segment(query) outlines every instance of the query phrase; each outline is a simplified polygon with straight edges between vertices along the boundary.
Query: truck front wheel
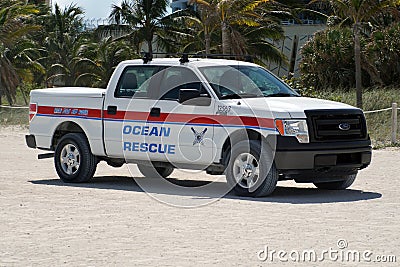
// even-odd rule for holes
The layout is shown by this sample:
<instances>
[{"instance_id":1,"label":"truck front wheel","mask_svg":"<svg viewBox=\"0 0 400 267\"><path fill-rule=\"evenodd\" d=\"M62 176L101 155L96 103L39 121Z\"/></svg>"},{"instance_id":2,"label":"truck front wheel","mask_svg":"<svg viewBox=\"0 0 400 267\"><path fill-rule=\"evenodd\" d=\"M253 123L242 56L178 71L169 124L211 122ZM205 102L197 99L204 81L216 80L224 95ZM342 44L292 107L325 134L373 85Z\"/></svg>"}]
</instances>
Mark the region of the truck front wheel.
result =
<instances>
[{"instance_id":1,"label":"truck front wheel","mask_svg":"<svg viewBox=\"0 0 400 267\"><path fill-rule=\"evenodd\" d=\"M226 176L228 183L232 187L235 194L242 196L257 197L261 197L269 195L275 190L278 179L278 173L276 169L271 151L268 149L266 144L262 145L261 141L249 140L242 141L233 146L230 159L226 171Z\"/></svg>"},{"instance_id":2,"label":"truck front wheel","mask_svg":"<svg viewBox=\"0 0 400 267\"><path fill-rule=\"evenodd\" d=\"M166 178L170 175L171 175L174 169L175 168L169 167L155 167L151 165L137 164L138 168L142 175L149 178L157 178L161 176L162 178Z\"/></svg>"},{"instance_id":3,"label":"truck front wheel","mask_svg":"<svg viewBox=\"0 0 400 267\"><path fill-rule=\"evenodd\" d=\"M80 183L89 181L93 176L96 170L98 162L96 158L91 152L88 142L84 134L78 133L69 133L62 137L56 148L54 159L56 171L62 181L68 183Z\"/></svg>"},{"instance_id":4,"label":"truck front wheel","mask_svg":"<svg viewBox=\"0 0 400 267\"><path fill-rule=\"evenodd\" d=\"M343 190L351 186L355 180L357 175L358 174L351 174L353 175L349 175L342 177L345 179L342 181L332 182L328 182L314 183L315 186L320 189L335 190Z\"/></svg>"}]
</instances>

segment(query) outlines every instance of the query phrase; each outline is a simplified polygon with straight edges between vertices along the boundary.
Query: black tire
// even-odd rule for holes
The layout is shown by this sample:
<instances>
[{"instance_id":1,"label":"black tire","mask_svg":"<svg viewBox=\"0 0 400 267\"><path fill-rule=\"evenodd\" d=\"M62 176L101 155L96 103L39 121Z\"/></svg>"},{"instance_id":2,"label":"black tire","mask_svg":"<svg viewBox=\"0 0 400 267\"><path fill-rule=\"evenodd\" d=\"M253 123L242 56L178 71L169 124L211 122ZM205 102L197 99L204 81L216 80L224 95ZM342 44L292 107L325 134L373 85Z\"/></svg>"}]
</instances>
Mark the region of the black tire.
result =
<instances>
[{"instance_id":1,"label":"black tire","mask_svg":"<svg viewBox=\"0 0 400 267\"><path fill-rule=\"evenodd\" d=\"M265 144L262 145L259 141L251 140L249 141L242 141L233 146L229 162L226 171L226 178L228 183L232 188L236 195L250 197L262 197L270 195L275 190L279 176L273 161L273 155L270 148ZM237 160L242 160L241 157L245 157L249 154L252 156L250 161L252 166L250 171L251 175L245 178L244 172L246 168L240 168L238 173L238 164L234 162ZM235 173L237 177L242 175L240 183L235 177ZM253 182L255 177L254 185L249 184L249 179ZM258 175L252 173L258 168ZM249 161L247 158L247 164ZM247 186L246 188L245 182Z\"/></svg>"},{"instance_id":2,"label":"black tire","mask_svg":"<svg viewBox=\"0 0 400 267\"><path fill-rule=\"evenodd\" d=\"M77 183L88 182L93 176L96 170L98 161L97 159L91 152L89 144L85 135L81 133L69 133L62 137L57 145L54 158L55 168L58 175L63 182L70 183ZM77 163L75 162L79 162L78 167L71 167ZM71 154L76 154L76 150L78 154L76 155L68 156ZM70 169L72 173L68 173Z\"/></svg>"},{"instance_id":3,"label":"black tire","mask_svg":"<svg viewBox=\"0 0 400 267\"><path fill-rule=\"evenodd\" d=\"M328 182L314 183L315 186L320 189L333 190L342 190L346 189L351 186L354 182L356 178L357 174L353 174L351 175L347 175L343 177L343 181L332 182Z\"/></svg>"},{"instance_id":4,"label":"black tire","mask_svg":"<svg viewBox=\"0 0 400 267\"><path fill-rule=\"evenodd\" d=\"M166 178L170 175L171 175L174 169L175 168L169 167L155 167L151 165L137 164L138 168L142 175L148 178Z\"/></svg>"}]
</instances>

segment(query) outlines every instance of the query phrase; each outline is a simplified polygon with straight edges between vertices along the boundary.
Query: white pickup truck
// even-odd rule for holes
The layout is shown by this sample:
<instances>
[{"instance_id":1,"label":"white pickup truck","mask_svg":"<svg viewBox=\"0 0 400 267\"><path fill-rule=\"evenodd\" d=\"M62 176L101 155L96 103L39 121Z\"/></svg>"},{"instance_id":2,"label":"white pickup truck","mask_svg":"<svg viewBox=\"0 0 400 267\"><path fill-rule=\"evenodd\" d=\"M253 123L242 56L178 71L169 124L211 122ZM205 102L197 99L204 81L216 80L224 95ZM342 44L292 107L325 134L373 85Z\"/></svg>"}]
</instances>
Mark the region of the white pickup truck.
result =
<instances>
[{"instance_id":1,"label":"white pickup truck","mask_svg":"<svg viewBox=\"0 0 400 267\"><path fill-rule=\"evenodd\" d=\"M367 130L365 118L361 110L345 104L301 96L268 71L256 64L234 60L214 59L189 59L170 58L164 59L125 61L119 64L109 82L107 89L83 88L61 88L32 90L30 101L30 134L25 137L28 147L51 151L41 157L54 157L55 168L60 178L65 182L88 182L93 176L99 161L106 161L110 166L119 167L126 163L135 163L143 175L167 177L173 172L174 168L201 169L212 175L225 175L234 192L239 195L257 197L269 195L274 191L278 180L293 179L297 182L310 182L323 189L345 189L353 183L359 170L369 166L371 159L371 145Z\"/></svg>"}]
</instances>

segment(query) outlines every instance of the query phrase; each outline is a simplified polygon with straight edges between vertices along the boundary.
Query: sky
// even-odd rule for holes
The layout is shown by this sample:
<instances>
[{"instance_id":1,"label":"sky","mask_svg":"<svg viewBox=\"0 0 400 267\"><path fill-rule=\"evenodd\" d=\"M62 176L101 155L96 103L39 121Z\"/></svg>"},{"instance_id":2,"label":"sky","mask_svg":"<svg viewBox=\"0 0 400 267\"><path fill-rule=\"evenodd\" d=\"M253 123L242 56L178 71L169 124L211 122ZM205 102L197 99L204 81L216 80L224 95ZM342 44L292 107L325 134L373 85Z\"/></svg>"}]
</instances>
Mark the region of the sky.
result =
<instances>
[{"instance_id":1,"label":"sky","mask_svg":"<svg viewBox=\"0 0 400 267\"><path fill-rule=\"evenodd\" d=\"M57 2L61 8L68 6L72 4L76 4L78 7L82 7L83 8L85 12L85 16L87 19L96 18L107 18L111 12L111 8L112 4L120 4L121 0L66 0L51 0L53 7Z\"/></svg>"}]
</instances>

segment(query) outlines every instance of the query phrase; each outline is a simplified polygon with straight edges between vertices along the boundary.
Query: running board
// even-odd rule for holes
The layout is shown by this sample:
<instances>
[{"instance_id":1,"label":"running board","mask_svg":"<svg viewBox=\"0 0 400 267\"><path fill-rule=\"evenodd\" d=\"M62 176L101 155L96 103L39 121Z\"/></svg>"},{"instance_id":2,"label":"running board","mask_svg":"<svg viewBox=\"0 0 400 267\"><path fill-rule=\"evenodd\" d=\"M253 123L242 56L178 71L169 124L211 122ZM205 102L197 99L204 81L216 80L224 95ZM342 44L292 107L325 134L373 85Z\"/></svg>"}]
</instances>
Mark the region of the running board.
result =
<instances>
[{"instance_id":1,"label":"running board","mask_svg":"<svg viewBox=\"0 0 400 267\"><path fill-rule=\"evenodd\" d=\"M54 157L54 153L47 153L43 154L39 154L38 156L38 159L43 159L52 158Z\"/></svg>"}]
</instances>

